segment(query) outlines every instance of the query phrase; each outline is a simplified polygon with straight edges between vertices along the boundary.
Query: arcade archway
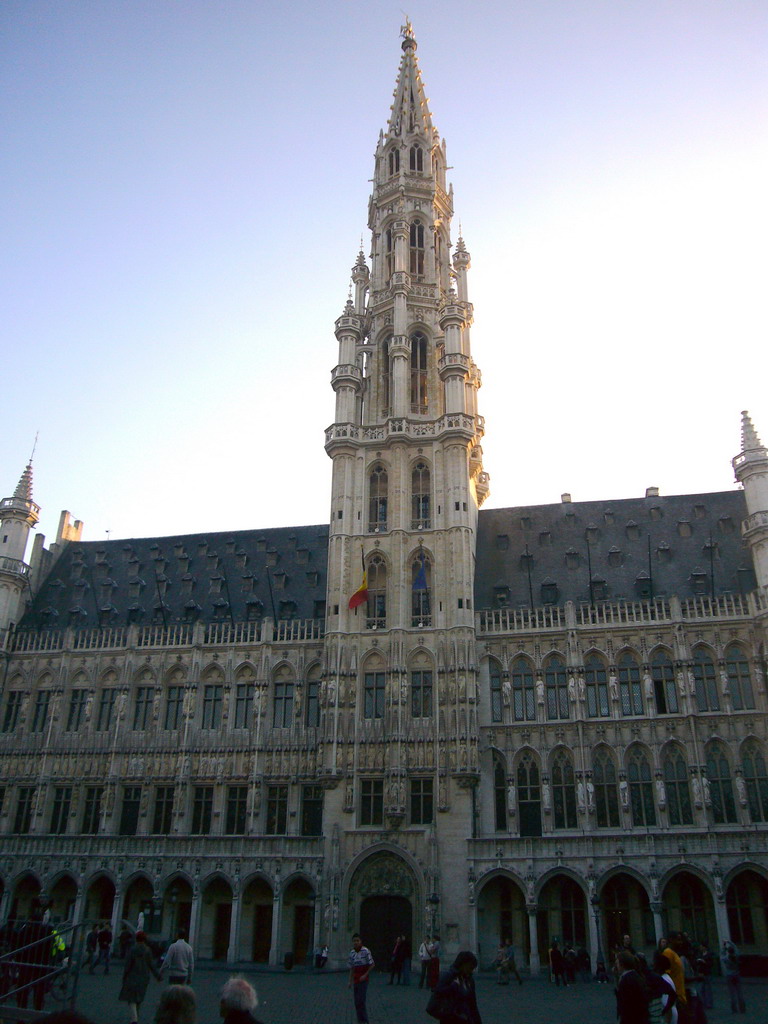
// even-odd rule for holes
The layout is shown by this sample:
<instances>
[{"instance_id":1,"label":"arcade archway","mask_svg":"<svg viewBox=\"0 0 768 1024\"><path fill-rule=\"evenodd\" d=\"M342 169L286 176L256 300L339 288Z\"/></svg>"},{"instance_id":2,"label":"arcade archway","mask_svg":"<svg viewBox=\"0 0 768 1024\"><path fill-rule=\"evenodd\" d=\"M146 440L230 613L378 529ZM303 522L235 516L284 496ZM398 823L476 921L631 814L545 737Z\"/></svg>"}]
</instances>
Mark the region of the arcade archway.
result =
<instances>
[{"instance_id":1,"label":"arcade archway","mask_svg":"<svg viewBox=\"0 0 768 1024\"><path fill-rule=\"evenodd\" d=\"M414 911L418 898L418 885L412 870L400 856L387 851L381 851L366 858L357 868L350 882L347 920L350 931L359 930L364 942L370 949L378 969L388 969L392 950L398 935L405 934L413 945L414 935Z\"/></svg>"}]
</instances>

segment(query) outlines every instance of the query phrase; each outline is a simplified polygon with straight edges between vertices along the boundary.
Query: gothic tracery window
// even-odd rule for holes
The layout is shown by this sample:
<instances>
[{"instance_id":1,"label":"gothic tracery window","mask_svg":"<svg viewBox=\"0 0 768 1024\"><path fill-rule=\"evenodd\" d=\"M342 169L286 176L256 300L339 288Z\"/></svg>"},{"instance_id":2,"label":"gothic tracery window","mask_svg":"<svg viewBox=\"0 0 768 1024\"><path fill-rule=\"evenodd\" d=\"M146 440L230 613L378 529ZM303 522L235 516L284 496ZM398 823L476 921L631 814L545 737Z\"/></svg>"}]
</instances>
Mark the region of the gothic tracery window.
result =
<instances>
[{"instance_id":1,"label":"gothic tracery window","mask_svg":"<svg viewBox=\"0 0 768 1024\"><path fill-rule=\"evenodd\" d=\"M514 717L516 721L536 721L536 708L533 669L529 661L523 657L517 657L512 665L511 676Z\"/></svg>"},{"instance_id":2,"label":"gothic tracery window","mask_svg":"<svg viewBox=\"0 0 768 1024\"><path fill-rule=\"evenodd\" d=\"M380 349L380 372L381 388L380 392L381 406L381 413L385 418L391 414L391 366L389 352L389 346L392 338L387 338L382 343Z\"/></svg>"},{"instance_id":3,"label":"gothic tracery window","mask_svg":"<svg viewBox=\"0 0 768 1024\"><path fill-rule=\"evenodd\" d=\"M694 653L692 670L694 675L697 710L701 712L720 710L715 665L712 658L707 651L698 647Z\"/></svg>"},{"instance_id":4,"label":"gothic tracery window","mask_svg":"<svg viewBox=\"0 0 768 1024\"><path fill-rule=\"evenodd\" d=\"M506 773L502 759L498 754L494 754L494 799L495 831L507 831L508 826L507 817L507 784Z\"/></svg>"},{"instance_id":5,"label":"gothic tracery window","mask_svg":"<svg viewBox=\"0 0 768 1024\"><path fill-rule=\"evenodd\" d=\"M678 709L678 703L673 664L668 654L664 651L658 651L653 657L651 663L651 674L653 682L656 706L658 714L676 713Z\"/></svg>"},{"instance_id":6,"label":"gothic tracery window","mask_svg":"<svg viewBox=\"0 0 768 1024\"><path fill-rule=\"evenodd\" d=\"M416 530L427 529L431 528L431 478L429 466L421 459L413 468L411 478L412 487L411 494L411 528Z\"/></svg>"},{"instance_id":7,"label":"gothic tracery window","mask_svg":"<svg viewBox=\"0 0 768 1024\"><path fill-rule=\"evenodd\" d=\"M539 769L536 761L531 753L527 752L521 758L517 767L517 798L519 813L520 833L521 837L541 836L542 832L541 813L541 783Z\"/></svg>"},{"instance_id":8,"label":"gothic tracery window","mask_svg":"<svg viewBox=\"0 0 768 1024\"><path fill-rule=\"evenodd\" d=\"M635 657L628 653L624 653L619 659L617 667L618 671L620 696L621 712L624 717L644 714L640 667Z\"/></svg>"},{"instance_id":9,"label":"gothic tracery window","mask_svg":"<svg viewBox=\"0 0 768 1024\"><path fill-rule=\"evenodd\" d=\"M750 815L752 822L768 822L768 775L764 758L761 750L756 744L751 744L745 749L742 762L743 766L743 776Z\"/></svg>"},{"instance_id":10,"label":"gothic tracery window","mask_svg":"<svg viewBox=\"0 0 768 1024\"><path fill-rule=\"evenodd\" d=\"M559 655L550 655L545 664L545 676L547 711L547 717L551 720L566 719L570 717L565 663Z\"/></svg>"},{"instance_id":11,"label":"gothic tracery window","mask_svg":"<svg viewBox=\"0 0 768 1024\"><path fill-rule=\"evenodd\" d=\"M388 158L388 171L390 177L396 176L399 172L400 166L400 154L398 148L393 148L389 151Z\"/></svg>"},{"instance_id":12,"label":"gothic tracery window","mask_svg":"<svg viewBox=\"0 0 768 1024\"><path fill-rule=\"evenodd\" d=\"M648 758L642 750L634 749L628 759L627 772L632 820L634 827L656 826L656 818L652 778Z\"/></svg>"},{"instance_id":13,"label":"gothic tracery window","mask_svg":"<svg viewBox=\"0 0 768 1024\"><path fill-rule=\"evenodd\" d=\"M409 154L409 163L410 171L415 172L423 172L423 149L417 144L415 144L410 147Z\"/></svg>"},{"instance_id":14,"label":"gothic tracery window","mask_svg":"<svg viewBox=\"0 0 768 1024\"><path fill-rule=\"evenodd\" d=\"M559 751L553 760L551 773L554 820L554 828L559 829L575 828L577 824L576 807L576 792L574 771L571 759L564 751Z\"/></svg>"},{"instance_id":15,"label":"gothic tracery window","mask_svg":"<svg viewBox=\"0 0 768 1024\"><path fill-rule=\"evenodd\" d=\"M380 464L375 464L369 473L369 532L385 532L387 528L388 482L387 470Z\"/></svg>"},{"instance_id":16,"label":"gothic tracery window","mask_svg":"<svg viewBox=\"0 0 768 1024\"><path fill-rule=\"evenodd\" d=\"M726 651L725 665L728 678L733 706L735 710L751 709L755 707L754 697L748 658L740 645L732 644Z\"/></svg>"},{"instance_id":17,"label":"gothic tracery window","mask_svg":"<svg viewBox=\"0 0 768 1024\"><path fill-rule=\"evenodd\" d=\"M598 828L605 828L618 827L620 823L617 773L613 759L604 749L595 754L593 761L593 781L595 789L595 805L597 824Z\"/></svg>"},{"instance_id":18,"label":"gothic tracery window","mask_svg":"<svg viewBox=\"0 0 768 1024\"><path fill-rule=\"evenodd\" d=\"M730 766L724 750L720 744L713 743L708 747L706 766L706 783L709 787L713 822L717 824L732 823L737 822L737 817Z\"/></svg>"},{"instance_id":19,"label":"gothic tracery window","mask_svg":"<svg viewBox=\"0 0 768 1024\"><path fill-rule=\"evenodd\" d=\"M427 338L419 331L411 336L411 413L424 414L428 412L427 368L428 348Z\"/></svg>"},{"instance_id":20,"label":"gothic tracery window","mask_svg":"<svg viewBox=\"0 0 768 1024\"><path fill-rule=\"evenodd\" d=\"M490 691L491 717L491 722L503 722L503 701L502 680L501 665L496 661L491 659L489 663Z\"/></svg>"},{"instance_id":21,"label":"gothic tracery window","mask_svg":"<svg viewBox=\"0 0 768 1024\"><path fill-rule=\"evenodd\" d=\"M386 628L387 606L386 594L387 576L386 565L382 556L375 554L367 561L367 586L368 594L366 628L371 629Z\"/></svg>"},{"instance_id":22,"label":"gothic tracery window","mask_svg":"<svg viewBox=\"0 0 768 1024\"><path fill-rule=\"evenodd\" d=\"M417 281L422 279L424 275L425 261L425 231L423 223L417 219L410 224L409 243L409 271L412 277Z\"/></svg>"},{"instance_id":23,"label":"gothic tracery window","mask_svg":"<svg viewBox=\"0 0 768 1024\"><path fill-rule=\"evenodd\" d=\"M420 551L412 562L412 587L411 591L412 597L412 616L411 625L415 627L423 627L431 625L432 620L431 609L431 561Z\"/></svg>"},{"instance_id":24,"label":"gothic tracery window","mask_svg":"<svg viewBox=\"0 0 768 1024\"><path fill-rule=\"evenodd\" d=\"M608 717L610 713L606 668L604 662L594 654L585 659L585 676L587 703L587 714L591 717Z\"/></svg>"},{"instance_id":25,"label":"gothic tracery window","mask_svg":"<svg viewBox=\"0 0 768 1024\"><path fill-rule=\"evenodd\" d=\"M693 817L688 776L688 770L684 756L679 749L674 749L666 755L663 765L663 773L666 790L668 812L671 825L693 825Z\"/></svg>"}]
</instances>

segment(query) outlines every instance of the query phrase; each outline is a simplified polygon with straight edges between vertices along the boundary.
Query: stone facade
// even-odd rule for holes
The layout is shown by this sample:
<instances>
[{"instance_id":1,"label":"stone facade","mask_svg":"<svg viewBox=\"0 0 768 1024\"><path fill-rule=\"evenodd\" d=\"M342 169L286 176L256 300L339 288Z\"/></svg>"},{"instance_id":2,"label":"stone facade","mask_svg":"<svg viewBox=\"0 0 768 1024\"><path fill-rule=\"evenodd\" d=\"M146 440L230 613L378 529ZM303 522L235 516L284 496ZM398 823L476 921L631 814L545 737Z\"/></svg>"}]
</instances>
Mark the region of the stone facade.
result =
<instances>
[{"instance_id":1,"label":"stone facade","mask_svg":"<svg viewBox=\"0 0 768 1024\"><path fill-rule=\"evenodd\" d=\"M357 928L384 964L396 934L440 934L446 956L468 945L489 962L501 938L512 938L523 963L537 970L554 935L600 954L628 930L637 947L652 947L667 928L680 927L713 944L730 935L746 951L764 950L768 936L768 803L765 648L768 617L768 456L745 413L735 471L743 491L665 498L649 490L644 499L479 511L489 491L477 399L481 376L471 353L470 255L461 237L451 251L452 190L446 185L446 149L430 118L410 26L406 25L391 117L378 143L369 213L371 261L361 252L352 270L353 293L336 324L335 419L324 437L333 472L329 525L85 544L67 516L52 554L37 544L31 567L23 561L32 518L31 470L4 505L3 628L5 662L0 721L0 917L24 917L35 902L48 901L55 918L139 922L159 938L186 924L199 957L278 963L288 951L302 959L323 942L340 963Z\"/></svg>"}]
</instances>

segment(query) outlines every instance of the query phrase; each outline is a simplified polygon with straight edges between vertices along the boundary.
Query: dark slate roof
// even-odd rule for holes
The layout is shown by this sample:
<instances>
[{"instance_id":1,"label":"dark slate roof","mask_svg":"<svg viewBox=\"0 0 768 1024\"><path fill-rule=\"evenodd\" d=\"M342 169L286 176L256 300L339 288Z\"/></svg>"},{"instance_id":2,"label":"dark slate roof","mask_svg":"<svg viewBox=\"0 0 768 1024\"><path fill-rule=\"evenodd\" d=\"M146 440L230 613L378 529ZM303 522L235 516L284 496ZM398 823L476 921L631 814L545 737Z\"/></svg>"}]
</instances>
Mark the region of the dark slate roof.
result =
<instances>
[{"instance_id":1,"label":"dark slate roof","mask_svg":"<svg viewBox=\"0 0 768 1024\"><path fill-rule=\"evenodd\" d=\"M631 600L676 595L682 598L711 593L714 577L714 595L748 592L756 587L750 552L741 539L741 523L747 514L743 490L704 494L570 503L483 510L479 513L475 591L475 609L539 606L546 603ZM590 564L593 590L590 596Z\"/></svg>"},{"instance_id":2,"label":"dark slate roof","mask_svg":"<svg viewBox=\"0 0 768 1024\"><path fill-rule=\"evenodd\" d=\"M92 627L97 625L162 624L161 595L167 624L189 621L230 621L230 613L235 622L273 615L272 601L278 618L312 619L324 617L328 539L328 525L140 539L72 543L65 548L19 625L21 629Z\"/></svg>"},{"instance_id":3,"label":"dark slate roof","mask_svg":"<svg viewBox=\"0 0 768 1024\"><path fill-rule=\"evenodd\" d=\"M748 592L756 587L751 558L739 531L747 510L742 490L706 494L515 507L479 511L474 608L539 606L548 603L631 600L677 595L683 598L700 594L715 594ZM238 532L68 544L21 621L20 629L56 628L194 621L248 621L275 613L278 618L324 618L329 527L321 525ZM162 593L165 621L159 609Z\"/></svg>"}]
</instances>

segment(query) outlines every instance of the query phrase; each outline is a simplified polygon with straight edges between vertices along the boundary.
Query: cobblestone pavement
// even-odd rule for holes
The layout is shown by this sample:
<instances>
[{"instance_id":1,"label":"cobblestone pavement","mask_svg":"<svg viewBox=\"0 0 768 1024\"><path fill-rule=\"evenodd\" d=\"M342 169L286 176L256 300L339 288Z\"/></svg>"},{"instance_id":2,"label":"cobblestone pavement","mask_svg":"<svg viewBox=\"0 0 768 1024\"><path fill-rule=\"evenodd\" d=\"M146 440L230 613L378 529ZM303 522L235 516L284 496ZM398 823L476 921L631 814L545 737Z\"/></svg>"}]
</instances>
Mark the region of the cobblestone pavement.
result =
<instances>
[{"instance_id":1,"label":"cobblestone pavement","mask_svg":"<svg viewBox=\"0 0 768 1024\"><path fill-rule=\"evenodd\" d=\"M243 974L256 987L261 1001L257 1016L265 1024L355 1024L355 1016L346 972L318 973L307 970L272 972L245 968L235 973L221 968L198 969L193 983L198 999L198 1024L219 1024L218 990L231 973ZM523 985L497 986L494 975L482 974L477 979L478 1002L484 1024L615 1024L615 1002L612 985L578 984L562 990L543 979L525 979ZM424 1011L429 994L412 981L410 987L389 986L385 974L374 974L369 988L368 1007L371 1024L436 1024ZM122 963L114 962L109 977L86 975L80 978L78 1008L96 1024L128 1024L127 1005L117 1000L122 976ZM747 1014L732 1016L724 983L715 979L714 988L715 1008L708 1012L709 1024L738 1021L742 1024L765 1024L768 1019L768 981L744 981ZM151 1024L163 985L152 980L141 1013L140 1024Z\"/></svg>"}]
</instances>

